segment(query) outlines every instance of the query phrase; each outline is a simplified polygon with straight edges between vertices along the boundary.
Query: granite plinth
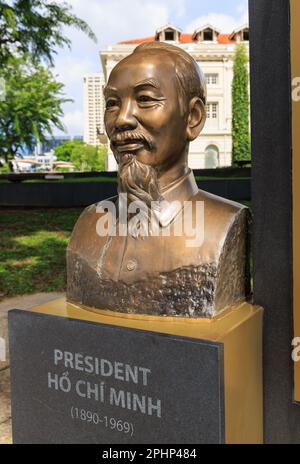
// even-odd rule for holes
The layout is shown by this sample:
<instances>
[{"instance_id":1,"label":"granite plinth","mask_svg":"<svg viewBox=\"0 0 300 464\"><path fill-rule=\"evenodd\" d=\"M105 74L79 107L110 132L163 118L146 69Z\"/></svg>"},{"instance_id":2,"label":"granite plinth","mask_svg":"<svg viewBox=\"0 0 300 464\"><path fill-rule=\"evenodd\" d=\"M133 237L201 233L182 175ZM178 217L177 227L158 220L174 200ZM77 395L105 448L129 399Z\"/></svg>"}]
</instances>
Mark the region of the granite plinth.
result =
<instances>
[{"instance_id":1,"label":"granite plinth","mask_svg":"<svg viewBox=\"0 0 300 464\"><path fill-rule=\"evenodd\" d=\"M228 312L214 323L209 321L161 320L157 318L143 318L117 317L108 313L96 314L68 304L63 300L58 300L29 311L11 310L9 315L10 350L11 356L13 436L14 443L100 443L108 444L153 443L168 444L262 442L260 349L261 323L261 309L245 305ZM247 370L240 369L243 362L248 363ZM254 349L249 349L249 342L255 343ZM235 353L236 359L229 359Z\"/></svg>"}]
</instances>

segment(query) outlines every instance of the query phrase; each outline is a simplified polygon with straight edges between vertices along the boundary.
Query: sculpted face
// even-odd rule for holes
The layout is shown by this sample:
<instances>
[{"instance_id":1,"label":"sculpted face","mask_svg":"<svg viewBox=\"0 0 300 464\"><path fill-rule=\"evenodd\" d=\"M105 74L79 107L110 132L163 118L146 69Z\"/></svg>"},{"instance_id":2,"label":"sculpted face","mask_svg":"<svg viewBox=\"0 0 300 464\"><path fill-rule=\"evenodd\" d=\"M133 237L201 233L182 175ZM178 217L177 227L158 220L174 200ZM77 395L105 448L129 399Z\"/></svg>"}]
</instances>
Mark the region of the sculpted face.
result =
<instances>
[{"instance_id":1,"label":"sculpted face","mask_svg":"<svg viewBox=\"0 0 300 464\"><path fill-rule=\"evenodd\" d=\"M118 162L121 163L134 155L135 159L140 162L156 168L160 171L166 171L175 163L181 161L186 158L188 149L187 128L188 115L183 115L179 102L180 98L174 63L168 53L154 53L137 53L123 60L115 67L110 76L105 92L106 103L105 120L106 130L111 143L112 150Z\"/></svg>"}]
</instances>

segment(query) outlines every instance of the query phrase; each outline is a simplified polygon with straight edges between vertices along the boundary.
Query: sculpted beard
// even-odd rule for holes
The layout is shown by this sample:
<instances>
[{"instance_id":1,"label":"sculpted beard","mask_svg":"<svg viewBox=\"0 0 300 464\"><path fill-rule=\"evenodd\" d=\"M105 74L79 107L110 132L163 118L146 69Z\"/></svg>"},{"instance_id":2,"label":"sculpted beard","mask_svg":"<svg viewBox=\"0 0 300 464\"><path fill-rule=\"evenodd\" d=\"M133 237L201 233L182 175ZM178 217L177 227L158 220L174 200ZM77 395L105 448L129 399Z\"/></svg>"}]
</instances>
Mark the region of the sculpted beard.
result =
<instances>
[{"instance_id":1,"label":"sculpted beard","mask_svg":"<svg viewBox=\"0 0 300 464\"><path fill-rule=\"evenodd\" d=\"M130 219L128 226L128 231L130 235L136 238L140 236L147 236L148 234L150 219L151 219L150 214L152 202L158 202L163 199L161 193L156 169L151 166L139 162L134 155L130 154L122 155L119 166L118 181L119 189L118 187L119 194L124 192L127 196L128 205L133 202L138 202L140 206L137 214L138 220L136 221L133 220L134 214L129 214L127 219Z\"/></svg>"},{"instance_id":2,"label":"sculpted beard","mask_svg":"<svg viewBox=\"0 0 300 464\"><path fill-rule=\"evenodd\" d=\"M161 199L160 188L156 169L151 166L139 162L133 154L126 154L121 157L125 159L120 162L118 175L119 193L126 193L128 197L128 202L139 201L137 200L144 202L151 209L151 201L158 201Z\"/></svg>"}]
</instances>

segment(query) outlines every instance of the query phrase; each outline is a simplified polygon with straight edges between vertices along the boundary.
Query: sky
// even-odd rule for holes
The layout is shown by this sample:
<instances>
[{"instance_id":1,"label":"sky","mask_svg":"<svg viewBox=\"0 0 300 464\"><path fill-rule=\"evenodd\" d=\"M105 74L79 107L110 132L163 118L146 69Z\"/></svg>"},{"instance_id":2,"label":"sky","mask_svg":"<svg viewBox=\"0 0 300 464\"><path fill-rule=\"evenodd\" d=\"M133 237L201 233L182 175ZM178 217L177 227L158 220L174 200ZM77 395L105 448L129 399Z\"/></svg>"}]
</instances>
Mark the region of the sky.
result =
<instances>
[{"instance_id":1,"label":"sky","mask_svg":"<svg viewBox=\"0 0 300 464\"><path fill-rule=\"evenodd\" d=\"M83 135L83 74L94 72L102 72L99 52L112 44L128 39L140 38L153 35L158 28L168 23L173 24L181 28L183 32L193 32L196 28L208 23L218 28L224 33L229 33L235 28L248 22L248 0L99 0L68 0L75 14L86 21L97 36L97 44L84 35L81 31L69 28L65 32L72 42L71 51L67 48L59 49L56 56L54 74L59 81L65 84L65 93L66 97L73 99L73 103L64 104L64 123L67 135Z\"/></svg>"}]
</instances>

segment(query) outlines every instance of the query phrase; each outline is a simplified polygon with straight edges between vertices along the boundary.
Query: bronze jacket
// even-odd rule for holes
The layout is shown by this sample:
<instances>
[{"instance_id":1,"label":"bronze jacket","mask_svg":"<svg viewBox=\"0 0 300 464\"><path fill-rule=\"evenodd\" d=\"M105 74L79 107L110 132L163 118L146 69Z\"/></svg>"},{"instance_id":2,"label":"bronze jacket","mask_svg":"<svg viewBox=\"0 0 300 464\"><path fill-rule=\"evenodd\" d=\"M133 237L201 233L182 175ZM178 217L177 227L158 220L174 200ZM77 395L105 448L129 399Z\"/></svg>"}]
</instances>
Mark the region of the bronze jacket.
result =
<instances>
[{"instance_id":1,"label":"bronze jacket","mask_svg":"<svg viewBox=\"0 0 300 464\"><path fill-rule=\"evenodd\" d=\"M248 211L243 205L221 198L198 189L193 173L191 172L174 182L163 192L163 196L171 205L160 211L159 220L160 236L132 237L134 236L100 236L97 232L97 221L111 212L99 214L96 204L86 208L75 225L67 251L67 271L68 275L67 300L96 308L131 313L158 315L195 317L213 317L231 304L245 297L246 246L246 235ZM185 228L180 236L175 236L173 232L180 221L182 225L184 215L188 216L195 230L187 235ZM196 205L202 205L203 216L200 224ZM202 239L195 241L198 236L196 228L203 227ZM171 235L162 235L168 227ZM118 197L113 197L112 201L116 204ZM177 200L177 206L172 205L173 200Z\"/></svg>"}]
</instances>

